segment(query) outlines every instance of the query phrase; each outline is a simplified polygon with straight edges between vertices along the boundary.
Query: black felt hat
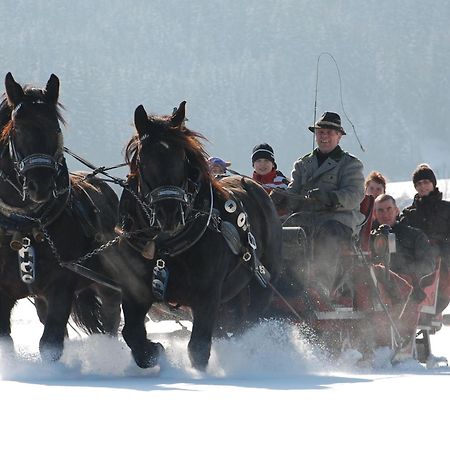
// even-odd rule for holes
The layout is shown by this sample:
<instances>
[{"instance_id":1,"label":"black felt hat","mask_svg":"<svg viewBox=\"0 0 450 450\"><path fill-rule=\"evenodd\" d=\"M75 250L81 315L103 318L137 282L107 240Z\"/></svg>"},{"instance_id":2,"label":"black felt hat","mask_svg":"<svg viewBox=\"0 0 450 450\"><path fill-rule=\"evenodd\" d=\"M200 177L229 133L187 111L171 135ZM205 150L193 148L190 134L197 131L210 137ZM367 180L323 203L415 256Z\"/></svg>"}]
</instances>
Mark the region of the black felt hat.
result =
<instances>
[{"instance_id":1,"label":"black felt hat","mask_svg":"<svg viewBox=\"0 0 450 450\"><path fill-rule=\"evenodd\" d=\"M310 131L315 132L315 129L333 129L340 132L344 135L346 135L345 131L341 125L341 120L340 116L336 113L332 112L325 112L316 122L313 126L308 127Z\"/></svg>"}]
</instances>

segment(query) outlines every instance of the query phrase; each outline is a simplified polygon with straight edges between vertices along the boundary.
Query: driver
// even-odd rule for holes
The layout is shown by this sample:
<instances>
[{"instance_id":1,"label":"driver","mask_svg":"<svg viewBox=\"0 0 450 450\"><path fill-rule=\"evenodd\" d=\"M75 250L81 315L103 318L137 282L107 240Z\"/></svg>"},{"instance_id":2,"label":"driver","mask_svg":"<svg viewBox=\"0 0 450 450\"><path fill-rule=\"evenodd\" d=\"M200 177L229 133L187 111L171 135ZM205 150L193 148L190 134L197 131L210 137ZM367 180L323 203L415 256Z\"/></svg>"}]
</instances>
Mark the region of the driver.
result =
<instances>
[{"instance_id":1,"label":"driver","mask_svg":"<svg viewBox=\"0 0 450 450\"><path fill-rule=\"evenodd\" d=\"M336 112L325 112L315 124L309 127L310 131L314 133L317 146L312 153L302 157L295 162L292 174L292 182L288 185L287 193L299 194L300 199L305 197L308 201L298 201L291 195L285 203L289 204L287 208L295 212L302 211L306 204L310 210L306 212L312 222L312 226L310 231L313 238L313 264L318 287L322 295L328 297L332 295L341 261L341 252L345 244L350 244L353 235L357 235L360 225L364 222L364 217L360 212L360 204L364 197L364 182L363 165L358 158L342 150L339 144L342 137L346 134L341 124L341 117Z\"/></svg>"}]
</instances>

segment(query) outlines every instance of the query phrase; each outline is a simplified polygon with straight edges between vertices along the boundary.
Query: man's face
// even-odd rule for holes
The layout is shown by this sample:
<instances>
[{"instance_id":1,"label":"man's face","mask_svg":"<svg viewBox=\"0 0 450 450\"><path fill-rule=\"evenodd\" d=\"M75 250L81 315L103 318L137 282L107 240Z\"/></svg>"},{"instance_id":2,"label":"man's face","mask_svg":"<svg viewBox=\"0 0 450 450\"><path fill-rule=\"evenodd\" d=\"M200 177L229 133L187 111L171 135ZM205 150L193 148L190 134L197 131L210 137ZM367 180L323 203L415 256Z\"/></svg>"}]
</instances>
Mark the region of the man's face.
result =
<instances>
[{"instance_id":1,"label":"man's face","mask_svg":"<svg viewBox=\"0 0 450 450\"><path fill-rule=\"evenodd\" d=\"M385 193L383 185L372 180L368 182L365 192L366 195L370 195L374 197L375 198L380 195Z\"/></svg>"},{"instance_id":2,"label":"man's face","mask_svg":"<svg viewBox=\"0 0 450 450\"><path fill-rule=\"evenodd\" d=\"M316 140L319 150L323 153L329 153L338 145L340 140L342 136L342 133L333 129L328 129L324 128L320 129L318 127L315 131L315 136Z\"/></svg>"},{"instance_id":3,"label":"man's face","mask_svg":"<svg viewBox=\"0 0 450 450\"><path fill-rule=\"evenodd\" d=\"M430 194L434 189L433 183L429 180L426 179L418 181L415 185L415 188L418 193L419 197L424 197Z\"/></svg>"},{"instance_id":4,"label":"man's face","mask_svg":"<svg viewBox=\"0 0 450 450\"><path fill-rule=\"evenodd\" d=\"M397 216L398 216L400 211L393 201L389 199L381 202L375 201L374 209L375 217L380 224L385 224L391 226L395 224Z\"/></svg>"}]
</instances>

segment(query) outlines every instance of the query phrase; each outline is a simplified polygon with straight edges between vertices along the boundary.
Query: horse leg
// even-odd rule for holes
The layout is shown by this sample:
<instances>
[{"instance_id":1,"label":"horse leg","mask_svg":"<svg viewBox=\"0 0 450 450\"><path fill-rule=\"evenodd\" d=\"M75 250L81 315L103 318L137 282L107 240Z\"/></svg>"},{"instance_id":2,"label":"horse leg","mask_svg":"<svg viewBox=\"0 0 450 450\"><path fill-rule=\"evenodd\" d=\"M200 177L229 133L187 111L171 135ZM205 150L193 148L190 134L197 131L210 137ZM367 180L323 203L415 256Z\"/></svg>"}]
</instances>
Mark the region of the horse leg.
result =
<instances>
[{"instance_id":1,"label":"horse leg","mask_svg":"<svg viewBox=\"0 0 450 450\"><path fill-rule=\"evenodd\" d=\"M124 294L123 300L124 324L122 334L127 344L130 348L134 359L137 365L142 368L148 368L156 366L160 357L164 352L163 346L159 343L155 343L147 339L147 332L145 326L145 320L147 312L151 305L147 302L139 302Z\"/></svg>"},{"instance_id":2,"label":"horse leg","mask_svg":"<svg viewBox=\"0 0 450 450\"><path fill-rule=\"evenodd\" d=\"M4 298L0 298L0 342L1 346L5 349L7 353L14 353L14 346L13 341L11 335L11 326L10 322L11 312L14 305L15 301L8 299Z\"/></svg>"},{"instance_id":3,"label":"horse leg","mask_svg":"<svg viewBox=\"0 0 450 450\"><path fill-rule=\"evenodd\" d=\"M59 279L53 283L46 296L47 304L47 314L46 321L44 325L44 331L40 341L39 347L42 359L49 361L55 361L59 360L62 354L64 345L64 339L66 331L66 327L71 310L73 297L74 287L69 283L67 279Z\"/></svg>"},{"instance_id":4,"label":"horse leg","mask_svg":"<svg viewBox=\"0 0 450 450\"><path fill-rule=\"evenodd\" d=\"M215 327L220 294L217 289L216 292L209 292L199 295L197 303L192 307L193 315L193 324L191 336L188 346L188 351L190 360L193 367L201 371L205 371L209 361L211 348L212 334Z\"/></svg>"},{"instance_id":5,"label":"horse leg","mask_svg":"<svg viewBox=\"0 0 450 450\"><path fill-rule=\"evenodd\" d=\"M250 303L247 312L246 322L251 323L255 323L262 318L263 318L269 309L271 303L273 298L273 290L269 287L263 287L254 277L250 284Z\"/></svg>"},{"instance_id":6,"label":"horse leg","mask_svg":"<svg viewBox=\"0 0 450 450\"><path fill-rule=\"evenodd\" d=\"M227 337L236 333L240 332L243 328L248 312L248 308L250 304L250 288L247 286L235 296L219 306L216 325L214 333L215 337Z\"/></svg>"},{"instance_id":7,"label":"horse leg","mask_svg":"<svg viewBox=\"0 0 450 450\"><path fill-rule=\"evenodd\" d=\"M42 324L45 325L46 321L47 313L47 305L45 299L38 297L36 297L34 301L35 308L39 319Z\"/></svg>"},{"instance_id":8,"label":"horse leg","mask_svg":"<svg viewBox=\"0 0 450 450\"><path fill-rule=\"evenodd\" d=\"M101 316L104 329L104 332L113 336L117 336L121 318L121 302L122 294L109 288L101 286L96 286L97 295L101 302Z\"/></svg>"}]
</instances>

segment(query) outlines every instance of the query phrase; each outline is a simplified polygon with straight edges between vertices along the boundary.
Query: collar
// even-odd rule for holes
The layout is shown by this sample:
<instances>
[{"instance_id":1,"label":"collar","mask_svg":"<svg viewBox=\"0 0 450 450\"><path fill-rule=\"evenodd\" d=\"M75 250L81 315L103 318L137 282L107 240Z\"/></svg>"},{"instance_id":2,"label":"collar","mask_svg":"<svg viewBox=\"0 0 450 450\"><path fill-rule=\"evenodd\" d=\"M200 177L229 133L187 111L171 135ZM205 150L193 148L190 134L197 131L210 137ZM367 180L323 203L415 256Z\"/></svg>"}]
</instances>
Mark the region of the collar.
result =
<instances>
[{"instance_id":1,"label":"collar","mask_svg":"<svg viewBox=\"0 0 450 450\"><path fill-rule=\"evenodd\" d=\"M426 196L425 197L421 197L417 194L415 195L413 203L416 206L421 204L425 205L429 204L433 204L442 200L443 195L442 194L437 187L431 192Z\"/></svg>"},{"instance_id":2,"label":"collar","mask_svg":"<svg viewBox=\"0 0 450 450\"><path fill-rule=\"evenodd\" d=\"M321 153L319 149L318 148L314 149L313 153L312 154L317 157L319 161L324 161L328 158L330 158L337 162L339 162L343 156L344 152L338 144L330 153L326 154Z\"/></svg>"}]
</instances>

